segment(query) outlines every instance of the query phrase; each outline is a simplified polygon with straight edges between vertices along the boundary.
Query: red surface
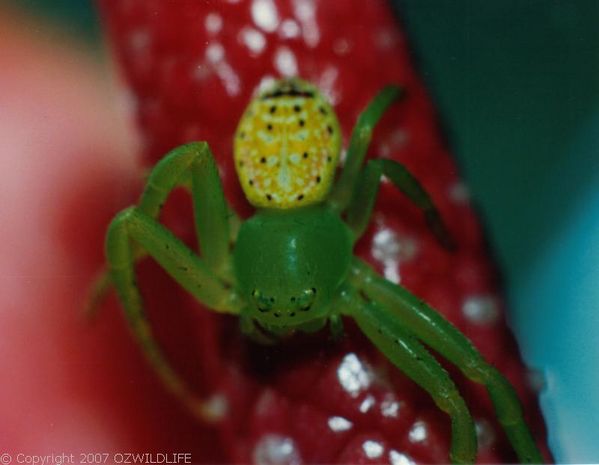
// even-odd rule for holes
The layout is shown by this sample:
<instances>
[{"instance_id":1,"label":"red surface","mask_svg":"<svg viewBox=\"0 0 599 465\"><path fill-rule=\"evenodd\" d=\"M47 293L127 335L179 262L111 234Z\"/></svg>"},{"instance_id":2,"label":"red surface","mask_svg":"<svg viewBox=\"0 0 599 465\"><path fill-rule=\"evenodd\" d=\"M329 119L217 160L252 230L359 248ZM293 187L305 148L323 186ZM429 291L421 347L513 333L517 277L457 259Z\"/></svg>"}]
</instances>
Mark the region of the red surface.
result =
<instances>
[{"instance_id":1,"label":"red surface","mask_svg":"<svg viewBox=\"0 0 599 465\"><path fill-rule=\"evenodd\" d=\"M462 309L470 298L487 297L501 309L496 274L486 250L483 235L458 179L458 175L437 126L435 111L411 64L407 44L384 1L281 1L274 4L267 0L203 2L197 1L118 0L101 2L105 23L131 92L142 137L144 164L151 167L169 148L193 140L208 140L218 160L229 199L243 216L252 213L238 186L232 164L232 134L243 109L262 79L296 73L322 87L336 108L346 140L360 110L385 83L400 83L407 88L407 98L386 115L374 135L370 156L389 156L407 165L429 190L457 240L458 252L449 253L438 246L416 209L391 187L384 184L368 235L360 243L356 252L384 272L386 259L372 255L374 235L384 230L395 234L401 249L386 269L398 273L402 284L423 298L454 322L517 387L536 435L542 440L544 431L532 392L525 387L525 374L513 340L500 315L485 324L466 317ZM124 366L109 338L105 350L116 358L112 376L128 381L117 408L131 412L133 437L141 437L137 446L193 451L195 461L207 461L275 463L273 453L289 452L283 463L367 463L397 460L401 453L418 462L447 462L448 418L436 409L429 397L386 362L350 324L344 340L332 344L324 334L268 348L254 346L240 335L235 318L220 317L202 309L150 262L140 266L142 288L156 332L178 369L203 393L225 395L230 410L212 430L195 424L159 387L148 370L141 366L123 377ZM487 422L494 438L480 447L479 462L515 461L482 390L456 376L476 419ZM179 192L166 207L165 222L186 240L193 241L189 199ZM339 382L338 370L343 361L357 360L367 368L369 384L352 393ZM341 417L352 424L346 431L334 431L330 426L331 417ZM397 416L382 413L395 401L399 406ZM413 433L423 426L427 432L423 440L415 440ZM109 318L115 318L116 306L113 300ZM247 45L247 34L253 38L253 50ZM368 458L365 451L374 450L375 458ZM144 423L145 433L139 434L139 423ZM261 17L260 7L272 13ZM297 29L297 37L283 37ZM114 331L124 332L121 322Z\"/></svg>"}]
</instances>

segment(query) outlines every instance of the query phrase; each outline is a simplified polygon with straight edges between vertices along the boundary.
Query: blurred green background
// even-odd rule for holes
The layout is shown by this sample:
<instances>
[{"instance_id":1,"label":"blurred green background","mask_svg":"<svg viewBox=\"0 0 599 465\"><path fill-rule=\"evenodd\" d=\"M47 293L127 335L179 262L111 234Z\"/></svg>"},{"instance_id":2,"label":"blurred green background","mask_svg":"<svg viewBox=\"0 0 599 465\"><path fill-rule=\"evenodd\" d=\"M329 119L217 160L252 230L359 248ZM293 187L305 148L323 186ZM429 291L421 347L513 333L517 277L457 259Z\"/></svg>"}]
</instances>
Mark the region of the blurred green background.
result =
<instances>
[{"instance_id":1,"label":"blurred green background","mask_svg":"<svg viewBox=\"0 0 599 465\"><path fill-rule=\"evenodd\" d=\"M392 3L407 28L419 67L435 99L453 151L459 159L472 196L484 218L493 247L503 271L511 304L510 317L527 361L544 373L546 386L541 398L556 459L561 462L599 462L596 434L599 429L599 341L599 162L599 0L518 0L397 0ZM6 0L9 4L58 24L61 30L94 50L100 49L100 32L92 2L85 0Z\"/></svg>"}]
</instances>

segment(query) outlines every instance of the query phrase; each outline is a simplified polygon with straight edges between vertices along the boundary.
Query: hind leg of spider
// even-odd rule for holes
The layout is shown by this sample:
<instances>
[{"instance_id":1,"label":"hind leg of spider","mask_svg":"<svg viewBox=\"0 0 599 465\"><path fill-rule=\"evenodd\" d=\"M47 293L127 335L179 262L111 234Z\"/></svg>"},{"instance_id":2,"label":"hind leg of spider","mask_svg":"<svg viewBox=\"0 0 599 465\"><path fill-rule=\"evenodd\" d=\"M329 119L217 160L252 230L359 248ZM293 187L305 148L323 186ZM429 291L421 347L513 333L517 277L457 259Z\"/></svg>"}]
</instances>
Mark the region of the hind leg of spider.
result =
<instances>
[{"instance_id":1,"label":"hind leg of spider","mask_svg":"<svg viewBox=\"0 0 599 465\"><path fill-rule=\"evenodd\" d=\"M225 277L230 272L229 245L233 239L231 231L238 222L237 216L227 204L223 192L217 166L207 142L194 142L177 147L164 156L150 172L137 209L151 218L157 219L170 193L178 187L186 187L192 194L196 235L202 256L207 266L218 275ZM89 317L94 316L100 303L112 286L109 271L105 269L99 273L92 286L85 313ZM142 259L146 251L134 245L134 260Z\"/></svg>"},{"instance_id":2,"label":"hind leg of spider","mask_svg":"<svg viewBox=\"0 0 599 465\"><path fill-rule=\"evenodd\" d=\"M429 195L416 178L401 164L389 159L375 159L368 162L365 168L361 173L355 187L351 202L347 209L347 223L353 231L357 240L364 232L370 220L382 176L384 175L418 207L423 212L428 225L440 243L447 249L455 249L455 244L438 211Z\"/></svg>"},{"instance_id":3,"label":"hind leg of spider","mask_svg":"<svg viewBox=\"0 0 599 465\"><path fill-rule=\"evenodd\" d=\"M204 261L198 257L168 230L141 211L135 206L118 214L109 227L106 240L106 254L112 280L124 309L129 324L147 359L169 391L182 401L192 413L205 421L214 420L214 413L210 403L196 397L186 384L172 368L153 337L151 328L143 310L142 298L136 285L134 245L142 249L158 262L179 284L205 305L219 312L238 313L239 309L236 304L235 293L221 279L217 278Z\"/></svg>"},{"instance_id":4,"label":"hind leg of spider","mask_svg":"<svg viewBox=\"0 0 599 465\"><path fill-rule=\"evenodd\" d=\"M431 354L410 334L402 326L399 319L372 300L368 302L355 295L345 299L343 313L353 318L364 333L393 364L429 393L438 407L450 416L452 432L450 451L450 458L453 463L474 463L477 451L476 433L470 413L463 399L448 374Z\"/></svg>"},{"instance_id":5,"label":"hind leg of spider","mask_svg":"<svg viewBox=\"0 0 599 465\"><path fill-rule=\"evenodd\" d=\"M496 414L521 463L542 463L544 460L523 417L522 409L514 388L497 370L489 364L462 333L432 308L405 289L382 278L365 264L356 258L353 266L351 282L358 289L370 298L375 300L391 314L402 321L402 325L424 343L455 365L472 381L485 385L495 408Z\"/></svg>"},{"instance_id":6,"label":"hind leg of spider","mask_svg":"<svg viewBox=\"0 0 599 465\"><path fill-rule=\"evenodd\" d=\"M358 120L352 132L345 163L339 178L335 184L329 198L329 202L336 211L340 212L344 211L350 202L356 184L370 143L375 126L388 108L393 103L401 97L403 90L397 86L387 86L376 95L363 112L359 115Z\"/></svg>"}]
</instances>

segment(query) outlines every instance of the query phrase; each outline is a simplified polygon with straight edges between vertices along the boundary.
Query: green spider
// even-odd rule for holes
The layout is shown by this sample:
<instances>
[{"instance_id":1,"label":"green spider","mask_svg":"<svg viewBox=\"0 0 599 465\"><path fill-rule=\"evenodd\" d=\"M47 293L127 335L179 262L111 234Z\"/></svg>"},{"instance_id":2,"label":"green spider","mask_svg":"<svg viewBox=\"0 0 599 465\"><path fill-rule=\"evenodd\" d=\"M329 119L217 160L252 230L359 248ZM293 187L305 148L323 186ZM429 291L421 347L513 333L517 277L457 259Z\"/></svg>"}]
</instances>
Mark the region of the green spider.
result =
<instances>
[{"instance_id":1,"label":"green spider","mask_svg":"<svg viewBox=\"0 0 599 465\"><path fill-rule=\"evenodd\" d=\"M452 428L450 456L453 463L474 463L477 452L475 427L467 406L448 374L424 346L429 346L459 368L471 380L486 386L500 422L522 463L544 462L523 418L521 407L512 385L494 368L487 363L467 338L437 312L402 287L383 279L351 252L369 223L381 177L385 176L422 210L432 230L444 246L451 243L438 211L420 184L401 164L385 158L363 162L375 125L389 106L401 96L401 89L392 85L383 89L360 115L351 137L344 168L335 182L335 173L341 145L340 129L334 112L315 86L299 79L279 80L250 103L235 134L235 164L245 194L258 211L243 223L226 203L216 163L206 142L195 142L175 148L153 168L138 205L120 212L109 226L105 243L110 282L115 286L130 325L147 358L169 390L195 414L206 421L214 419L208 402L195 396L169 364L152 335L135 281L135 262L148 254L201 303L217 312L238 315L242 332L260 342L271 343L295 331L314 332L328 325L334 336L343 333L342 317L350 317L389 360L430 394L438 407L450 416ZM195 226L201 253L199 257L157 221L169 193L180 185L189 188L193 199Z\"/></svg>"}]
</instances>

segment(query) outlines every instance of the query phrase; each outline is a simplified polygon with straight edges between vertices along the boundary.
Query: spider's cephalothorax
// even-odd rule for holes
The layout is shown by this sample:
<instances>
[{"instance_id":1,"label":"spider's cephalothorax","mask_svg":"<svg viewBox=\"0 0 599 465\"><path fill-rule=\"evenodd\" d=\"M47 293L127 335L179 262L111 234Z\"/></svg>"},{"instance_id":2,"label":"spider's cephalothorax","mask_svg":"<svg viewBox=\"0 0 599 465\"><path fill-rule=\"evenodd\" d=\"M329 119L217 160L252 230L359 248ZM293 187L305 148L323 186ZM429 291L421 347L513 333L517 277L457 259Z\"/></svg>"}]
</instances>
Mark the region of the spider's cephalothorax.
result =
<instances>
[{"instance_id":1,"label":"spider's cephalothorax","mask_svg":"<svg viewBox=\"0 0 599 465\"><path fill-rule=\"evenodd\" d=\"M241 119L235 135L234 148L235 163L242 187L248 200L257 207L286 209L321 202L326 196L332 183L339 155L341 140L339 126L335 113L316 87L299 79L280 80L261 93L251 102Z\"/></svg>"},{"instance_id":2,"label":"spider's cephalothorax","mask_svg":"<svg viewBox=\"0 0 599 465\"><path fill-rule=\"evenodd\" d=\"M538 463L543 461L525 422L514 389L498 371L488 364L463 334L429 306L402 287L385 280L352 253L353 245L361 237L369 222L381 177L385 176L423 211L426 221L443 246L453 245L435 206L422 186L401 164L389 159L364 160L375 124L402 92L398 87L389 86L382 90L361 114L351 136L346 161L336 180L335 171L341 140L338 122L332 109L315 87L299 79L280 80L252 101L241 120L235 138L235 165L248 200L259 210L243 223L226 202L215 161L206 142L191 143L174 149L153 168L138 205L120 212L110 224L105 243L109 274L101 283L114 283L132 329L149 360L167 388L203 420L214 420L211 404L197 397L170 365L154 339L143 311L142 299L135 283L135 262L149 254L186 290L211 310L240 316L241 330L259 342L271 343L294 331L316 331L328 322L333 332L340 335L342 316L354 319L360 329L389 360L430 394L437 405L451 417L452 431L450 458L455 463L473 463L477 455L476 434L470 412L448 374L424 346L428 346L457 366L468 379L486 386L502 425L521 462ZM189 187L193 200L195 225L200 251L199 257L157 220L170 191L180 186Z\"/></svg>"},{"instance_id":3,"label":"spider's cephalothorax","mask_svg":"<svg viewBox=\"0 0 599 465\"><path fill-rule=\"evenodd\" d=\"M235 272L240 291L249 301L248 314L265 328L285 326L290 331L304 324L327 316L330 306L340 287L346 279L350 268L352 252L352 237L349 228L330 209L317 205L293 211L268 210L259 212L241 226L234 254Z\"/></svg>"}]
</instances>

